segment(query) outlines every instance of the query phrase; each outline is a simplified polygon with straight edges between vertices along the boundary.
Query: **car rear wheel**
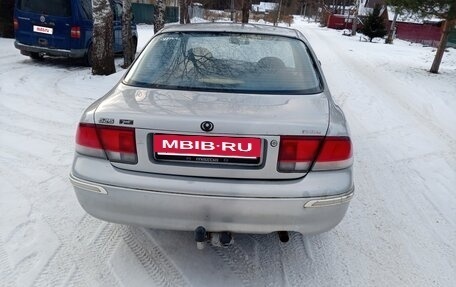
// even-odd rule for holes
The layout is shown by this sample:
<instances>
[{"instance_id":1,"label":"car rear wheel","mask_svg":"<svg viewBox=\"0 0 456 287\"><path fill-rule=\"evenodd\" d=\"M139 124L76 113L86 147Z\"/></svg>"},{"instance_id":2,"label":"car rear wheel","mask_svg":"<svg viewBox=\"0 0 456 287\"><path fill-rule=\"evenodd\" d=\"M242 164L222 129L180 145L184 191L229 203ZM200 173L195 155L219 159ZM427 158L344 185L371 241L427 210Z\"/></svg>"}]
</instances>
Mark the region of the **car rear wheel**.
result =
<instances>
[{"instance_id":1,"label":"car rear wheel","mask_svg":"<svg viewBox=\"0 0 456 287\"><path fill-rule=\"evenodd\" d=\"M91 67L93 62L92 59L92 44L90 44L84 57L84 65L89 66L87 67Z\"/></svg>"},{"instance_id":2,"label":"car rear wheel","mask_svg":"<svg viewBox=\"0 0 456 287\"><path fill-rule=\"evenodd\" d=\"M30 58L34 60L42 60L44 58L43 54L36 52L31 52L30 54Z\"/></svg>"}]
</instances>

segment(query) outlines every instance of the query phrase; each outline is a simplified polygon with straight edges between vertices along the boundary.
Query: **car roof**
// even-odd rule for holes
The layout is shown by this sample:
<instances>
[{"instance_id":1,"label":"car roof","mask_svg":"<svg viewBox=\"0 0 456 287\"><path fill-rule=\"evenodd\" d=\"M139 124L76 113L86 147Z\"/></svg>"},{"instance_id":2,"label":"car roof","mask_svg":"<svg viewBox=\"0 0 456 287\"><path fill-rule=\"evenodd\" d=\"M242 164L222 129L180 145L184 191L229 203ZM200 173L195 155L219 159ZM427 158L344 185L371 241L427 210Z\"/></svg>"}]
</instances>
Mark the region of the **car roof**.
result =
<instances>
[{"instance_id":1,"label":"car roof","mask_svg":"<svg viewBox=\"0 0 456 287\"><path fill-rule=\"evenodd\" d=\"M299 39L303 38L297 30L283 27L279 27L270 25L254 24L250 23L246 24L235 23L227 22L229 23L221 22L214 23L212 22L208 22L206 23L198 23L182 25L180 24L174 24L168 25L160 31L160 33L171 32L229 32L238 33L261 34L273 35L289 37Z\"/></svg>"}]
</instances>

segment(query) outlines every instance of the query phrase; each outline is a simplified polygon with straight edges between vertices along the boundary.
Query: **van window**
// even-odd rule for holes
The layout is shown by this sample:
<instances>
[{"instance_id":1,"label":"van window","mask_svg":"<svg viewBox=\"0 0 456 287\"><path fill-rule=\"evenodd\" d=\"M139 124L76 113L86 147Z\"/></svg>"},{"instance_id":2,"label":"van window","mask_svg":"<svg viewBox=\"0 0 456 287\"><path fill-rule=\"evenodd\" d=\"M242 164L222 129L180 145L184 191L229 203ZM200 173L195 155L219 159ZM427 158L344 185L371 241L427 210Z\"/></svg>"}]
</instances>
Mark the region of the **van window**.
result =
<instances>
[{"instance_id":1,"label":"van window","mask_svg":"<svg viewBox=\"0 0 456 287\"><path fill-rule=\"evenodd\" d=\"M71 16L71 1L65 0L18 0L17 8L22 11L55 16L67 17Z\"/></svg>"}]
</instances>

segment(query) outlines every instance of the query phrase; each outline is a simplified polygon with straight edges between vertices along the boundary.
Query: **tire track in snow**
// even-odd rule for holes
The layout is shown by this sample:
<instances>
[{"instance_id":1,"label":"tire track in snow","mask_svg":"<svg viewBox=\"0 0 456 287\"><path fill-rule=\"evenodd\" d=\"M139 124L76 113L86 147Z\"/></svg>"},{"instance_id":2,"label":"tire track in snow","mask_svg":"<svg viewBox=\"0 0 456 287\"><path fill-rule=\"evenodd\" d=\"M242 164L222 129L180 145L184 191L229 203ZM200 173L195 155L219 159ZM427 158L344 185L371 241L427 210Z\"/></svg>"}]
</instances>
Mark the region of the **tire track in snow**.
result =
<instances>
[{"instance_id":1,"label":"tire track in snow","mask_svg":"<svg viewBox=\"0 0 456 287\"><path fill-rule=\"evenodd\" d=\"M302 234L295 232L289 232L289 242L280 245L283 263L285 267L285 271L288 275L288 282L289 286L304 286L305 282L320 282L312 267L313 261L313 253L311 245L308 238L304 237Z\"/></svg>"},{"instance_id":2,"label":"tire track in snow","mask_svg":"<svg viewBox=\"0 0 456 287\"><path fill-rule=\"evenodd\" d=\"M258 235L254 234L249 236L254 240L255 252L255 256L257 260L261 272L260 277L264 278L265 284L264 286L284 286L288 285L288 276L285 272L285 269L282 262L283 258L281 250L279 245L281 244L278 238L276 233L272 233L265 235Z\"/></svg>"},{"instance_id":3,"label":"tire track in snow","mask_svg":"<svg viewBox=\"0 0 456 287\"><path fill-rule=\"evenodd\" d=\"M64 284L74 284L71 282L91 282L93 278L99 277L98 272L107 271L101 274L109 274L112 270L103 270L102 266L107 262L98 262L92 265L92 276L87 281L87 268L81 267L77 268L76 271L72 269L76 261L80 261L80 256L74 249L78 250L78 246L71 241L71 237L78 237L77 232L91 234L92 228L88 225L82 224L73 234L67 235L68 231L55 216L50 216L50 212L45 212L42 216L49 227L60 241L60 245L51 256L46 263L38 273L34 281L36 286L52 286L62 284L62 280L70 280ZM55 158L54 156L46 157L36 156L12 146L10 154L19 156L16 161L19 165L14 166L8 172L12 178L28 178L28 174L22 172L21 165L31 170L34 169L43 170L51 174L60 174L62 169L68 169L69 164L62 164L60 160L57 162L47 162L51 158ZM62 180L61 176L54 176L39 182L29 178L29 182L17 181L14 184L17 188L25 197L30 198L34 201L33 205L40 206L40 209L48 205L46 198L56 190L51 187L55 180ZM37 259L44 260L38 257L34 256L28 255L23 258L14 270L17 271L22 267L31 264L37 264ZM112 280L113 276L108 276L101 280L106 281L108 285L113 286L118 283ZM91 258L99 258L99 254L92 253ZM69 274L67 279L62 278L64 273L66 277L69 272L76 272L73 274ZM47 139L44 141L50 143L57 140ZM34 190L39 187L40 192L39 196ZM114 248L104 248L103 250L108 252ZM37 138L35 133L29 133L33 138ZM43 120L44 126L48 125L47 121ZM36 212L36 208L32 208L32 213ZM79 278L83 273L86 278ZM81 222L86 222L87 216ZM93 221L98 224L100 221ZM69 183L64 185L69 187ZM57 275L62 273L62 277ZM82 265L86 265L85 261Z\"/></svg>"},{"instance_id":4,"label":"tire track in snow","mask_svg":"<svg viewBox=\"0 0 456 287\"><path fill-rule=\"evenodd\" d=\"M158 246L150 233L143 228L140 228L131 226L127 227L123 235L125 242L149 275L153 280L153 285L158 286L188 286L190 285L185 277L163 250Z\"/></svg>"},{"instance_id":5,"label":"tire track in snow","mask_svg":"<svg viewBox=\"0 0 456 287\"><path fill-rule=\"evenodd\" d=\"M5 251L3 246L3 242L0 237L0 278L2 286L7 287L12 287L16 286L16 284L13 275L13 271L9 263L8 257L6 252Z\"/></svg>"},{"instance_id":6,"label":"tire track in snow","mask_svg":"<svg viewBox=\"0 0 456 287\"><path fill-rule=\"evenodd\" d=\"M70 260L74 258L71 253L73 252L72 247L67 245L64 238L64 242L60 242L60 246L56 249L54 253L50 258L37 278L34 283L35 286L55 286L62 285L64 278L54 276L57 274L66 274L70 273L75 263ZM94 224L93 220L90 216L85 214L79 223L73 234L75 241L83 241L85 232L93 232L95 228L94 229Z\"/></svg>"},{"instance_id":7,"label":"tire track in snow","mask_svg":"<svg viewBox=\"0 0 456 287\"><path fill-rule=\"evenodd\" d=\"M252 256L249 256L241 246L249 244L245 240L249 240L249 238L243 235L241 235L236 239L234 244L230 246L226 247L216 247L211 245L212 250L229 266L232 272L240 278L244 286L265 286L266 282L265 282L263 277L257 276L258 265L252 261Z\"/></svg>"},{"instance_id":8,"label":"tire track in snow","mask_svg":"<svg viewBox=\"0 0 456 287\"><path fill-rule=\"evenodd\" d=\"M117 246L120 238L117 233L119 227L112 224L107 224L86 214L85 214L73 234L65 238L61 239L61 244L52 257L48 262L35 283L36 286L62 286L64 282L67 286L79 282L90 282L93 284L111 286L119 286L119 283L113 275L113 271L109 264L109 260ZM56 278L56 274L61 274L62 276ZM64 278L70 274L69 278ZM111 237L110 241L106 240Z\"/></svg>"}]
</instances>

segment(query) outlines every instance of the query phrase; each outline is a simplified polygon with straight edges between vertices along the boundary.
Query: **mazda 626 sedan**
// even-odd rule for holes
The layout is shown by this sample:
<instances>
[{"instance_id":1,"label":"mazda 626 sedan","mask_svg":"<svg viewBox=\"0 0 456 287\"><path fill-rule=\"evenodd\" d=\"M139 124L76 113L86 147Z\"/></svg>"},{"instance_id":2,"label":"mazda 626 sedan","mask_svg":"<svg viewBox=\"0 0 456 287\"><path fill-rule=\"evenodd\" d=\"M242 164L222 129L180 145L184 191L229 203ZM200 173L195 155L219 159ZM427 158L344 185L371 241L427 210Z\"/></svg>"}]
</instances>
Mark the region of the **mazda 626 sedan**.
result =
<instances>
[{"instance_id":1,"label":"mazda 626 sedan","mask_svg":"<svg viewBox=\"0 0 456 287\"><path fill-rule=\"evenodd\" d=\"M163 229L195 231L197 241L207 240L209 234L254 233L282 232L281 240L286 241L286 231L293 231L308 234L324 232L336 226L344 217L354 190L352 164L352 146L346 121L342 111L333 101L318 60L304 36L297 30L262 25L210 23L168 26L154 36L122 79L110 92L87 108L80 121L76 137L76 152L70 177L80 204L90 214L105 221Z\"/></svg>"}]
</instances>

